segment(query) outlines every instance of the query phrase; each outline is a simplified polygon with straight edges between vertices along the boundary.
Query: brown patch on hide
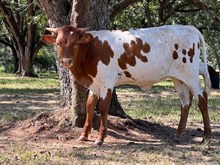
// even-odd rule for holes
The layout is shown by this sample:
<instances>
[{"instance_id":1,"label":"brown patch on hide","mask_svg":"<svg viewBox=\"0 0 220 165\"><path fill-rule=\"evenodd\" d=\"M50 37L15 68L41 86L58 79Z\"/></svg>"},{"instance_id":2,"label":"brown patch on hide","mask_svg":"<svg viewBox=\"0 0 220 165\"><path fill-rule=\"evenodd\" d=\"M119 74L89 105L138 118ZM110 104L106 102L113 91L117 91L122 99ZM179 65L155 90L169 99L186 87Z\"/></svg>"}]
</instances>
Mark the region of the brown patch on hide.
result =
<instances>
[{"instance_id":1,"label":"brown patch on hide","mask_svg":"<svg viewBox=\"0 0 220 165\"><path fill-rule=\"evenodd\" d=\"M174 60L178 59L178 54L175 50L173 53L173 58Z\"/></svg>"},{"instance_id":2,"label":"brown patch on hide","mask_svg":"<svg viewBox=\"0 0 220 165\"><path fill-rule=\"evenodd\" d=\"M141 51L143 51L145 53L149 53L151 48L150 49L150 45L146 43L143 44L143 42L140 38L136 38L136 42L133 40L131 40L130 44L128 43L124 43L123 46L125 51L124 52L120 57L118 60L118 64L121 69L127 69L126 63L127 64L131 66L135 66L136 65L136 61L135 57L136 57L142 61L142 62L147 63L148 61L147 57L143 55Z\"/></svg>"},{"instance_id":3,"label":"brown patch on hide","mask_svg":"<svg viewBox=\"0 0 220 165\"><path fill-rule=\"evenodd\" d=\"M186 50L184 48L182 51L183 55L186 55Z\"/></svg>"},{"instance_id":4,"label":"brown patch on hide","mask_svg":"<svg viewBox=\"0 0 220 165\"><path fill-rule=\"evenodd\" d=\"M125 76L129 78L133 77L132 76L128 71L124 71Z\"/></svg>"},{"instance_id":5,"label":"brown patch on hide","mask_svg":"<svg viewBox=\"0 0 220 165\"><path fill-rule=\"evenodd\" d=\"M182 59L183 63L186 63L186 57L183 57Z\"/></svg>"}]
</instances>

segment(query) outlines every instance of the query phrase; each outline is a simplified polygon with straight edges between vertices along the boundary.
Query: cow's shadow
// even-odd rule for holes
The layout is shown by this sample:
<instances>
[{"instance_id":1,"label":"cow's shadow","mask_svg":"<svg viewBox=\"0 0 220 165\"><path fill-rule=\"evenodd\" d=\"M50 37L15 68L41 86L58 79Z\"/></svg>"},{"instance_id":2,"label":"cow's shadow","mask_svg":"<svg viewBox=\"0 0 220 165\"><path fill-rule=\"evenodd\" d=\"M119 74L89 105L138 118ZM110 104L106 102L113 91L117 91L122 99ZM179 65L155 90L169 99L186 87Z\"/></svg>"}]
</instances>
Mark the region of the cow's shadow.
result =
<instances>
[{"instance_id":1,"label":"cow's shadow","mask_svg":"<svg viewBox=\"0 0 220 165\"><path fill-rule=\"evenodd\" d=\"M111 136L117 139L120 139L130 141L131 143L140 142L151 142L153 139L164 143L175 144L182 144L180 145L189 144L194 144L202 142L203 138L203 125L190 126L186 127L186 129L179 140L176 139L175 136L177 129L178 125L166 125L159 123L138 119L123 119L115 117L110 116L108 120L108 136ZM211 141L219 141L220 137L220 125L219 125L212 127L214 131L212 132ZM94 125L94 129L98 130L99 124L98 119L95 120L97 121ZM137 132L133 134L128 133L131 132ZM149 135L151 138L148 139ZM198 139L202 139L200 140L198 142ZM146 134L146 136L142 135Z\"/></svg>"}]
</instances>

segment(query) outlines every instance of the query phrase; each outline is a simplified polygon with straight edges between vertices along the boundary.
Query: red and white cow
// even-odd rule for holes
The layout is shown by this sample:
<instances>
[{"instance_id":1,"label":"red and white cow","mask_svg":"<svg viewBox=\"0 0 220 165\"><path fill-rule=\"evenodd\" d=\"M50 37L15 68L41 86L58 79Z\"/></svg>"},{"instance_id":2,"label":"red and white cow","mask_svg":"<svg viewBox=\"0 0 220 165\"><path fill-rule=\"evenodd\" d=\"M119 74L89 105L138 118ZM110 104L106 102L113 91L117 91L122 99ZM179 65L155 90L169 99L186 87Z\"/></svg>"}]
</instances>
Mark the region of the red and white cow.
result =
<instances>
[{"instance_id":1,"label":"red and white cow","mask_svg":"<svg viewBox=\"0 0 220 165\"><path fill-rule=\"evenodd\" d=\"M47 28L48 31L55 33L57 37L50 35L43 35L42 40L48 44L56 44L58 48L59 57L63 66L70 70L78 83L90 90L87 102L86 109L87 115L83 133L78 140L84 141L88 140L88 136L91 129L93 112L99 98L100 99L99 108L101 116L101 120L98 138L93 145L102 145L107 131L107 114L113 89L116 85L125 84L134 84L138 85L143 89L148 89L154 84L166 78L171 78L175 88L179 95L181 104L181 117L177 131L176 138L180 137L185 128L189 110L193 96L198 100L198 105L203 117L204 125L204 139L210 139L211 131L207 105L207 95L210 82L207 67L204 68L203 73L205 80L206 88L202 89L199 78L200 58L200 42L202 46L204 66L207 66L207 61L205 43L204 39L200 32L192 26L175 25L125 31L116 30L116 31L103 30L97 31L88 31L84 28L77 28L69 25L58 28Z\"/></svg>"}]
</instances>

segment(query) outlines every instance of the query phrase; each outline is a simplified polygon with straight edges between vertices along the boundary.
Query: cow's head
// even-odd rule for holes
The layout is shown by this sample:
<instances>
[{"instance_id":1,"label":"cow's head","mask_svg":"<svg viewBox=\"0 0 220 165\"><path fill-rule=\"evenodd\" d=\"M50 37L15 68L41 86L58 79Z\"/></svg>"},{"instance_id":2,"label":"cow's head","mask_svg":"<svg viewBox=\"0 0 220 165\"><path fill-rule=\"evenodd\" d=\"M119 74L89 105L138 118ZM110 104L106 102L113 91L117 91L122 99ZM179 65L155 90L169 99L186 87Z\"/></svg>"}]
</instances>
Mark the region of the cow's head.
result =
<instances>
[{"instance_id":1,"label":"cow's head","mask_svg":"<svg viewBox=\"0 0 220 165\"><path fill-rule=\"evenodd\" d=\"M70 25L65 25L65 26L58 28L47 28L45 29L49 31L54 34L46 34L42 37L42 41L46 43L47 44L56 44L58 49L59 58L63 66L67 68L70 68L73 64L79 50L79 46L82 44L86 44L90 42L93 38L91 34L85 32L90 28L76 28Z\"/></svg>"}]
</instances>

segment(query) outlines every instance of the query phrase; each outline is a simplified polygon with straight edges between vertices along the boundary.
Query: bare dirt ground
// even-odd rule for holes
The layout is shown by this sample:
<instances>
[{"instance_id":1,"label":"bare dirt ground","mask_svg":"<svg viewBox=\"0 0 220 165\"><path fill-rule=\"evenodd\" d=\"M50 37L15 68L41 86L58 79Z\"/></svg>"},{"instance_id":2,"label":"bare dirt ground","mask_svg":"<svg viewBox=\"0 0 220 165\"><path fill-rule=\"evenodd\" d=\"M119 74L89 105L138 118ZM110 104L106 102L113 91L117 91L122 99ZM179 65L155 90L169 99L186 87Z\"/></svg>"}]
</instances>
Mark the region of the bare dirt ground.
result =
<instances>
[{"instance_id":1,"label":"bare dirt ground","mask_svg":"<svg viewBox=\"0 0 220 165\"><path fill-rule=\"evenodd\" d=\"M0 164L220 164L220 124L216 123L212 123L213 133L211 143L207 144L199 144L202 139L203 129L202 123L188 123L186 132L179 143L173 140L178 123L157 123L150 119L142 120L137 119L132 121L115 117L109 117L108 122L108 135L102 147L92 147L93 142L97 136L97 130L92 130L90 137L91 140L86 142L78 142L77 140L82 130L81 128L71 128L68 115L67 110L59 110L59 93L45 94L31 94L29 95L25 94L7 95L0 95L0 112L6 110L13 112L19 111L34 112L35 117L22 121L7 123L1 123L0 134ZM118 94L119 99L126 99L131 96L131 93ZM168 96L173 93L166 92L164 95ZM220 96L219 91L213 94ZM139 97L138 95L132 94L132 96Z\"/></svg>"}]
</instances>

